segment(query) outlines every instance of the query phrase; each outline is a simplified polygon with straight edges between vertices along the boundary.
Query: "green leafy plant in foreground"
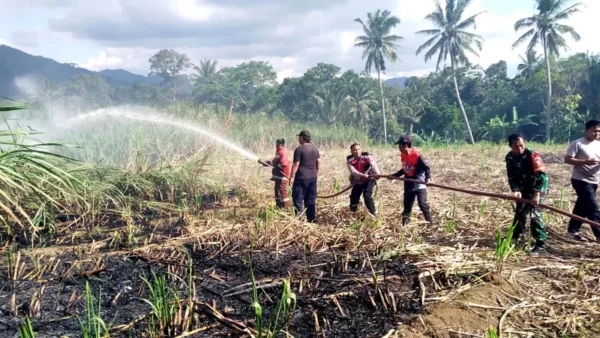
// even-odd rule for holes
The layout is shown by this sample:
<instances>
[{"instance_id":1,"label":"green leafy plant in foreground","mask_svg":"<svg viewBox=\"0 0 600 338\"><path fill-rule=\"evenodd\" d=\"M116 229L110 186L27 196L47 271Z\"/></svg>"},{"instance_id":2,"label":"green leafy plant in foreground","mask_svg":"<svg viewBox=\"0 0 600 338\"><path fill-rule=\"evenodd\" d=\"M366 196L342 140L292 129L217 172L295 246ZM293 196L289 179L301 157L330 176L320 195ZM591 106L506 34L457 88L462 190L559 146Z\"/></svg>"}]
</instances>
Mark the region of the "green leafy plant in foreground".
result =
<instances>
[{"instance_id":1,"label":"green leafy plant in foreground","mask_svg":"<svg viewBox=\"0 0 600 338\"><path fill-rule=\"evenodd\" d=\"M81 319L78 315L77 319L82 332L82 338L100 338L109 334L109 329L101 317L101 293L100 288L98 289L97 304L97 309L95 306L95 301L89 284L86 280L85 315L85 323L81 321Z\"/></svg>"},{"instance_id":2,"label":"green leafy plant in foreground","mask_svg":"<svg viewBox=\"0 0 600 338\"><path fill-rule=\"evenodd\" d=\"M23 323L19 324L19 337L22 338L35 338L35 336L29 317L25 317L25 319Z\"/></svg>"},{"instance_id":3,"label":"green leafy plant in foreground","mask_svg":"<svg viewBox=\"0 0 600 338\"><path fill-rule=\"evenodd\" d=\"M275 308L268 319L268 324L265 326L263 308L260 304L258 297L258 288L255 280L251 263L250 264L250 270L252 283L253 299L251 306L254 310L256 322L257 338L274 338L278 336L288 324L291 313L295 310L296 304L296 295L291 290L291 282L287 279L282 279L282 293L278 302Z\"/></svg>"},{"instance_id":4,"label":"green leafy plant in foreground","mask_svg":"<svg viewBox=\"0 0 600 338\"><path fill-rule=\"evenodd\" d=\"M495 254L494 256L496 260L496 269L499 274L502 271L503 265L507 258L512 254L514 255L514 245L512 239L513 234L515 226L515 222L512 222L507 234L503 239L501 230L497 230L496 237L496 243Z\"/></svg>"},{"instance_id":5,"label":"green leafy plant in foreground","mask_svg":"<svg viewBox=\"0 0 600 338\"><path fill-rule=\"evenodd\" d=\"M180 308L179 298L176 292L168 286L165 275L158 276L153 272L153 278L152 283L143 277L141 277L150 291L150 299L142 299L152 307L152 315L150 318L150 324L151 330L155 333L169 337L176 335L177 327L179 326L177 322L177 314Z\"/></svg>"},{"instance_id":6,"label":"green leafy plant in foreground","mask_svg":"<svg viewBox=\"0 0 600 338\"><path fill-rule=\"evenodd\" d=\"M32 243L36 232L46 225L47 215L51 214L53 210L66 209L65 201L72 201L76 196L75 188L79 182L70 172L61 168L61 163L73 161L71 159L51 152L47 149L64 145L56 143L40 143L30 144L27 138L36 132L27 132L21 129L11 129L7 122L7 129L0 130L0 219L5 226L5 232L11 235L13 223L22 226L29 225L32 231ZM0 112L6 112L27 108L24 106L0 106ZM34 212L36 216L31 216Z\"/></svg>"}]
</instances>

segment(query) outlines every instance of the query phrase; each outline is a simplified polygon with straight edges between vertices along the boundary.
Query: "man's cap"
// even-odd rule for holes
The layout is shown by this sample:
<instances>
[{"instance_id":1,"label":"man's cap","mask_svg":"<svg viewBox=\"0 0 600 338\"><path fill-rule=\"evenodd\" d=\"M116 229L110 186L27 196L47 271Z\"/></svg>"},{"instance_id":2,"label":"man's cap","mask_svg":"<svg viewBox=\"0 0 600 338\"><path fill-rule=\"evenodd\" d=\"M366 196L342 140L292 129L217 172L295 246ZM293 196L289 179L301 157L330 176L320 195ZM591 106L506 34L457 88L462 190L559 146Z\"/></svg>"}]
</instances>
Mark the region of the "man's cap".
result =
<instances>
[{"instance_id":1,"label":"man's cap","mask_svg":"<svg viewBox=\"0 0 600 338\"><path fill-rule=\"evenodd\" d=\"M303 130L296 136L304 136L311 137L311 134L309 130Z\"/></svg>"},{"instance_id":2,"label":"man's cap","mask_svg":"<svg viewBox=\"0 0 600 338\"><path fill-rule=\"evenodd\" d=\"M412 144L412 140L410 136L401 136L397 142L394 144L398 145L402 144L405 145Z\"/></svg>"}]
</instances>

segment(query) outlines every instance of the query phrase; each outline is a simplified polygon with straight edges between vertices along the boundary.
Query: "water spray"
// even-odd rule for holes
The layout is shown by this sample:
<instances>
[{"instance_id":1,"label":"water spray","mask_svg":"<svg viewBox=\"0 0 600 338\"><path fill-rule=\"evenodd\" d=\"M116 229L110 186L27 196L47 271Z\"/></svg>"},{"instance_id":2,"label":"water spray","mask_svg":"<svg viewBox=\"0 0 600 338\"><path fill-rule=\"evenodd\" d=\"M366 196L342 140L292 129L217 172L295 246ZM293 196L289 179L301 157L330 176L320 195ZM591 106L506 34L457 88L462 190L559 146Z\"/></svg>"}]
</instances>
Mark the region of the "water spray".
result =
<instances>
[{"instance_id":1,"label":"water spray","mask_svg":"<svg viewBox=\"0 0 600 338\"><path fill-rule=\"evenodd\" d=\"M101 119L108 116L116 118L124 118L137 121L169 125L191 131L206 136L235 151L245 157L251 160L258 161L258 156L223 138L213 134L205 130L200 126L190 121L155 113L151 114L145 114L118 109L103 108L98 110L69 119L61 127L69 128L97 119Z\"/></svg>"}]
</instances>

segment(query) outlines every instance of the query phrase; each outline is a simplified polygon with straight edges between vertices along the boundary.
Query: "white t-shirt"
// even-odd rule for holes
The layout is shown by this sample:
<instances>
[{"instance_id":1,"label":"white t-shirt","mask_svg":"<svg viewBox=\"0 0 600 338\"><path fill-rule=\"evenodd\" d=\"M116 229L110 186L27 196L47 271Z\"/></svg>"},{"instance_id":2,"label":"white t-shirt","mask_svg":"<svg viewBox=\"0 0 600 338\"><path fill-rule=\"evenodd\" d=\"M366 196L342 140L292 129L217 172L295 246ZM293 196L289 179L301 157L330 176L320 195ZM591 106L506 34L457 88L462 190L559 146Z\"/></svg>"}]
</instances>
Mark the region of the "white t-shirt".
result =
<instances>
[{"instance_id":1,"label":"white t-shirt","mask_svg":"<svg viewBox=\"0 0 600 338\"><path fill-rule=\"evenodd\" d=\"M566 155L578 159L587 159L592 158L600 160L600 140L589 141L584 137L572 142L567 150ZM596 164L594 165L577 165L573 166L572 177L574 179L584 181L593 184L600 184L600 164Z\"/></svg>"}]
</instances>

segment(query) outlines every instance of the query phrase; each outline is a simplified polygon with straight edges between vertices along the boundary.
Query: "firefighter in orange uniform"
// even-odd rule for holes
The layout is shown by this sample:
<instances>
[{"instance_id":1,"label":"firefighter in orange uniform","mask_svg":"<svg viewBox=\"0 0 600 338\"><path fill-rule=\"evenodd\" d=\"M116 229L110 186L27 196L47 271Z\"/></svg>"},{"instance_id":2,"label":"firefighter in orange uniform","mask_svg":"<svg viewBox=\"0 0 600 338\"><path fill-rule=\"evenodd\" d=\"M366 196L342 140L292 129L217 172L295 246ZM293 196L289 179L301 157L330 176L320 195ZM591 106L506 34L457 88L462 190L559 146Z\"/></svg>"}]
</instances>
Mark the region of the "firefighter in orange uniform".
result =
<instances>
[{"instance_id":1,"label":"firefighter in orange uniform","mask_svg":"<svg viewBox=\"0 0 600 338\"><path fill-rule=\"evenodd\" d=\"M276 142L276 154L273 160L264 162L272 166L272 176L271 180L275 182L274 191L275 195L276 205L279 208L287 208L291 206L291 202L287 190L291 169L290 163L287 151L285 147L285 139L278 139Z\"/></svg>"},{"instance_id":2,"label":"firefighter in orange uniform","mask_svg":"<svg viewBox=\"0 0 600 338\"><path fill-rule=\"evenodd\" d=\"M410 136L403 136L394 144L397 144L401 154L402 169L391 176L398 177L405 176L405 178L421 181L427 183L430 181L430 169L423 157L417 150L412 148L412 140ZM402 214L402 222L404 226L409 221L415 199L416 198L425 220L431 224L432 220L431 212L427 200L427 192L425 184L404 181L404 210Z\"/></svg>"}]
</instances>

